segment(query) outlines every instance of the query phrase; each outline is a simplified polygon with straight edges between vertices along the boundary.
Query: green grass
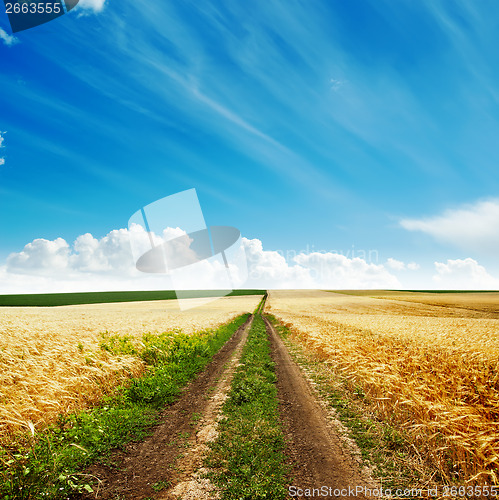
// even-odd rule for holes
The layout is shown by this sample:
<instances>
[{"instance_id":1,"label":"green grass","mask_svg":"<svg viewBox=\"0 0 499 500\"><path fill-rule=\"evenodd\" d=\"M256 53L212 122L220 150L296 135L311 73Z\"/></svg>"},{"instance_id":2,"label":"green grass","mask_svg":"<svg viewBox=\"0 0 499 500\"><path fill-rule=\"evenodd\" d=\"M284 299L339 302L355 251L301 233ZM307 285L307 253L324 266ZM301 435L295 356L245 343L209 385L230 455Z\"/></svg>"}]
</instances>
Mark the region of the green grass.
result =
<instances>
[{"instance_id":1,"label":"green grass","mask_svg":"<svg viewBox=\"0 0 499 500\"><path fill-rule=\"evenodd\" d=\"M268 295L266 291L256 308L254 312L255 315L257 315L261 314L265 305L267 298Z\"/></svg>"},{"instance_id":2,"label":"green grass","mask_svg":"<svg viewBox=\"0 0 499 500\"><path fill-rule=\"evenodd\" d=\"M66 293L36 294L4 295L0 295L0 306L39 307L60 306L67 305L121 302L143 301L166 300L177 299L176 292L171 290L164 291L132 291L98 292ZM182 291L182 298L198 298L220 296L220 290L192 290L190 291ZM229 296L252 295L264 295L266 290L234 290L227 295Z\"/></svg>"},{"instance_id":3,"label":"green grass","mask_svg":"<svg viewBox=\"0 0 499 500\"><path fill-rule=\"evenodd\" d=\"M128 385L117 389L114 395L107 398L92 410L59 417L57 424L26 440L23 445L12 449L0 449L0 497L4 500L29 500L37 498L64 499L75 493L92 490L93 478L80 472L96 461L107 463L112 448L119 448L130 441L143 439L148 433L151 426L156 423L159 409L176 399L185 385L206 366L212 357L248 318L247 313L216 329L192 335L169 333L158 335L143 335L141 348L137 349L124 336L121 340L115 336L103 340L101 347L116 354L134 354L145 361L148 367L144 376L130 381Z\"/></svg>"},{"instance_id":4,"label":"green grass","mask_svg":"<svg viewBox=\"0 0 499 500\"><path fill-rule=\"evenodd\" d=\"M209 445L211 449L205 464L212 469L211 479L221 490L221 498L235 500L281 499L287 496L287 475L289 471L285 464L284 449L284 439L279 418L275 371L270 356L270 346L264 322L260 315L256 315L241 359L241 364L234 377L228 399L223 408L224 419L220 422L218 438Z\"/></svg>"}]
</instances>

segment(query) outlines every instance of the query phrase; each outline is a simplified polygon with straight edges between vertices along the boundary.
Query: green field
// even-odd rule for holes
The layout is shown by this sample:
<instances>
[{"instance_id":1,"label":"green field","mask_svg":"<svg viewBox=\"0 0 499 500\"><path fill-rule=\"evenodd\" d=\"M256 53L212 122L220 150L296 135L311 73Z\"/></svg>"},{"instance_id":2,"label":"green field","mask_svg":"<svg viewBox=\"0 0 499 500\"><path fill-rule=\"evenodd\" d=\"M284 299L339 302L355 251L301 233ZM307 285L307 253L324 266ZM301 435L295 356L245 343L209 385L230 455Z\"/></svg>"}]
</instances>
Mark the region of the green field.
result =
<instances>
[{"instance_id":1,"label":"green field","mask_svg":"<svg viewBox=\"0 0 499 500\"><path fill-rule=\"evenodd\" d=\"M35 307L44 307L70 305L121 302L164 300L177 299L176 292L171 290L163 291L125 291L103 292L63 293L39 294L0 295L0 306ZM212 297L221 295L221 290L193 290L189 291L182 291L182 299L187 298L195 298ZM228 296L252 295L264 295L266 290L260 290L245 289L241 290L235 290L228 294Z\"/></svg>"}]
</instances>

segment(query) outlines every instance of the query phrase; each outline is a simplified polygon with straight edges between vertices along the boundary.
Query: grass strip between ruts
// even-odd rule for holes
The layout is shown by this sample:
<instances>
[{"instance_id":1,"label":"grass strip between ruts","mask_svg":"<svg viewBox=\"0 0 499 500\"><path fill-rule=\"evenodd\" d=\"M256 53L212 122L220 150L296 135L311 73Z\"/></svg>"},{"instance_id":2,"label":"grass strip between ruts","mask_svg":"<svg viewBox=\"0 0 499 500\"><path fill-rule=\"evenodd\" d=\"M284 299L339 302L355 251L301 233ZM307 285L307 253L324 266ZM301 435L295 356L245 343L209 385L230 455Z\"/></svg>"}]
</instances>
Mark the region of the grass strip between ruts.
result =
<instances>
[{"instance_id":1,"label":"grass strip between ruts","mask_svg":"<svg viewBox=\"0 0 499 500\"><path fill-rule=\"evenodd\" d=\"M206 465L211 469L210 478L221 490L221 498L237 500L277 499L286 498L289 468L285 463L284 449L285 443L279 417L275 370L270 355L270 344L264 322L260 315L256 314L245 346L242 354L241 363L234 377L228 399L223 407L223 418L218 426L219 434L216 440L210 444L211 449L206 460Z\"/></svg>"},{"instance_id":2,"label":"grass strip between ruts","mask_svg":"<svg viewBox=\"0 0 499 500\"><path fill-rule=\"evenodd\" d=\"M248 318L247 313L216 329L189 335L176 332L169 332L158 335L144 335L140 351L131 345L127 338L120 339L116 337L101 344L101 348L117 354L132 354L141 358L148 366L144 376L131 380L127 386L118 388L115 394L108 397L91 410L69 415L61 415L57 424L25 440L24 446L13 449L0 449L0 497L4 500L29 500L37 498L54 499L68 498L71 494L85 491L92 492L92 478L80 471L95 461L105 462L108 458L110 450L146 436L150 427L156 423L160 408L176 399L185 385L208 364L213 356Z\"/></svg>"}]
</instances>

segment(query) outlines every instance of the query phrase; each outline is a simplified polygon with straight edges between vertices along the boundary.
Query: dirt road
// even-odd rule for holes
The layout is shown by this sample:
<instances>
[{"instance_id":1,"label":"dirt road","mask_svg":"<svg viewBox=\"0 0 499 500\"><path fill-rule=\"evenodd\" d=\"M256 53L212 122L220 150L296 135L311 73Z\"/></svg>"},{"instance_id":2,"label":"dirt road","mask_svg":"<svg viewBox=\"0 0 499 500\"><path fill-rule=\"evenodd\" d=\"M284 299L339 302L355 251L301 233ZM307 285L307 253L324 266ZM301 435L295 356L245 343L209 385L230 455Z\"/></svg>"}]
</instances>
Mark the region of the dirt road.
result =
<instances>
[{"instance_id":1,"label":"dirt road","mask_svg":"<svg viewBox=\"0 0 499 500\"><path fill-rule=\"evenodd\" d=\"M129 444L124 451L116 452L112 458L114 467L98 465L87 471L101 480L97 499L139 500L144 499L171 500L180 498L184 500L203 500L217 497L213 486L199 474L208 444L216 435L216 421L226 396L252 321L252 316L214 357L205 370L186 388L178 401L164 409L160 419L161 423L154 428L151 436L141 442ZM280 410L288 445L286 450L292 469L293 479L289 489L290 498L308 489L326 487L333 493L326 496L321 493L320 498L354 497L359 499L366 498L361 492L351 496L347 493L360 486L370 487L362 475L358 464L343 444L336 429L319 403L304 375L292 359L286 347L267 319L267 328L272 344L272 355L275 362Z\"/></svg>"},{"instance_id":2,"label":"dirt road","mask_svg":"<svg viewBox=\"0 0 499 500\"><path fill-rule=\"evenodd\" d=\"M291 460L294 478L289 490L290 494L299 493L298 488L302 490L323 488L320 498L346 498L350 497L360 499L366 498L365 492L374 487L360 472L360 467L342 441L337 430L318 402L309 384L298 366L292 359L285 345L268 320L266 319L267 328L272 342L272 356L276 366L278 393L281 415L288 441L287 453ZM325 490L329 494L321 495Z\"/></svg>"},{"instance_id":3,"label":"dirt road","mask_svg":"<svg viewBox=\"0 0 499 500\"><path fill-rule=\"evenodd\" d=\"M139 500L149 498L166 499L180 497L169 492L173 487L190 480L201 461L199 446L207 437L207 428L215 415L220 398L228 388L230 380L227 376L239 357L252 321L252 315L215 356L209 365L192 383L187 386L179 400L165 408L160 417L161 423L153 428L153 435L138 443L132 443L123 451L114 453L112 460L115 466L109 467L98 465L87 472L101 480L97 499ZM180 498L188 499L187 494L181 494ZM196 500L202 500L200 494Z\"/></svg>"}]
</instances>

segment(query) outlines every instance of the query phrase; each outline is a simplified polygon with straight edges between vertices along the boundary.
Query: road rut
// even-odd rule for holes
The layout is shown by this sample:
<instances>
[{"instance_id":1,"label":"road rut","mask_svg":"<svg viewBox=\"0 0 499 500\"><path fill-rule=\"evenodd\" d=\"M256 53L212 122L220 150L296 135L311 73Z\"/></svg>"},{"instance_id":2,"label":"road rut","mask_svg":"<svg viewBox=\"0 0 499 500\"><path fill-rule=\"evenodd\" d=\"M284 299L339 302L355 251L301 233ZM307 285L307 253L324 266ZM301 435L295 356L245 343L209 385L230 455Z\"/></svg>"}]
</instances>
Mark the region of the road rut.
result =
<instances>
[{"instance_id":1,"label":"road rut","mask_svg":"<svg viewBox=\"0 0 499 500\"><path fill-rule=\"evenodd\" d=\"M339 434L319 403L304 375L289 354L288 350L270 322L265 318L272 345L272 357L276 365L277 383L280 413L288 440L287 452L292 465L293 482L291 486L302 490L326 487L328 495L320 495L320 498L355 498L359 499L370 498L364 494L374 487L362 474L358 463L343 443ZM297 491L290 489L290 493Z\"/></svg>"},{"instance_id":2,"label":"road rut","mask_svg":"<svg viewBox=\"0 0 499 500\"><path fill-rule=\"evenodd\" d=\"M151 435L141 442L132 443L123 451L116 451L112 457L113 466L96 465L86 472L98 478L100 482L97 499L139 500L149 498L178 498L168 493L168 488L186 481L194 472L200 461L198 455L188 451L209 438L205 435L198 435L198 431L202 428L206 430L207 424L215 418L215 414L220 403L215 396L219 393L227 390L228 382L225 376L231 366L231 358L239 356L251 325L253 315L247 321L227 342L198 377L186 387L178 400L164 409L160 417L161 423L154 427Z\"/></svg>"}]
</instances>

